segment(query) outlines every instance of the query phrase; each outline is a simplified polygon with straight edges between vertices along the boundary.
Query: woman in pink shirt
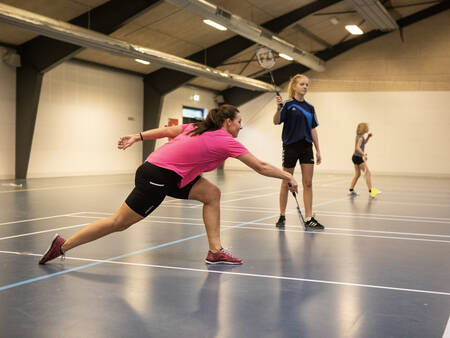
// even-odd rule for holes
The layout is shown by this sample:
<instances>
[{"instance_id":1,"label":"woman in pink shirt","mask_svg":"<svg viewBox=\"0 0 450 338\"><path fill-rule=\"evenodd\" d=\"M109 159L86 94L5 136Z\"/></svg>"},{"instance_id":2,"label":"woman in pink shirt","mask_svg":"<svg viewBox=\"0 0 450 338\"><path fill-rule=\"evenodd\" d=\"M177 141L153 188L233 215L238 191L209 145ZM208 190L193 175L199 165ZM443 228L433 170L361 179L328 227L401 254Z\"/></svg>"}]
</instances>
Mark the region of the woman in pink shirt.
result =
<instances>
[{"instance_id":1,"label":"woman in pink shirt","mask_svg":"<svg viewBox=\"0 0 450 338\"><path fill-rule=\"evenodd\" d=\"M235 139L242 128L240 114L237 108L231 105L224 105L210 111L205 121L191 124L153 129L134 135L123 136L118 143L118 148L123 150L140 141L169 137L174 138L148 156L147 160L136 170L135 187L114 216L93 222L66 240L59 235L55 236L49 248L38 263L43 264L78 246L92 241L114 232L122 231L146 217L161 204L166 196L183 199L197 200L203 203L203 215L209 246L209 250L205 261L209 264L242 264L242 259L235 257L222 247L220 239L220 191L218 187L199 175L203 172L214 170L229 157L237 158L261 175L282 179L288 182L291 191L297 192L297 183L292 175L256 158L239 142Z\"/></svg>"}]
</instances>

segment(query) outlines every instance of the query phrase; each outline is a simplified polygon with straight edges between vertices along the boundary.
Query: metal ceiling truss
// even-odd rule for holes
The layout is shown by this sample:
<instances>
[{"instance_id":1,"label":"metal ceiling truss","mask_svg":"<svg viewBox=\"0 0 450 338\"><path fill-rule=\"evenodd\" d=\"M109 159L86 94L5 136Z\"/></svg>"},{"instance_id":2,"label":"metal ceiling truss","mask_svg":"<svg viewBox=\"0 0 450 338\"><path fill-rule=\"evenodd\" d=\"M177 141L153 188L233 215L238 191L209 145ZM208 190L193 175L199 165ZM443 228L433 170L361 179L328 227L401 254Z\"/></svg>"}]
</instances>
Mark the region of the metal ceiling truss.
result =
<instances>
[{"instance_id":1,"label":"metal ceiling truss","mask_svg":"<svg viewBox=\"0 0 450 338\"><path fill-rule=\"evenodd\" d=\"M221 42L191 55L186 58L198 62L204 62L209 66L214 67L220 66L223 62L236 55L248 48L254 45L254 42L244 37L238 35ZM279 33L284 29L294 24L298 21L305 17L339 2L341 0L317 0L313 2L269 21L261 25L263 27L275 33ZM168 93L172 91L195 78L194 76L170 69L164 68L146 75L146 79L156 90L162 94ZM205 53L207 57L205 61Z\"/></svg>"},{"instance_id":2,"label":"metal ceiling truss","mask_svg":"<svg viewBox=\"0 0 450 338\"><path fill-rule=\"evenodd\" d=\"M373 30L365 34L343 42L331 47L316 53L323 60L327 61L355 47L389 33L378 30ZM398 20L397 23L400 29L442 12L450 8L450 0L444 0L438 4L427 8L423 10ZM222 95L227 103L239 106L261 95L261 93L255 93L234 87L221 91L220 95ZM277 85L281 85L283 83L289 81L290 77L298 73L304 73L311 69L298 64L293 63L272 71ZM263 79L261 75L258 79Z\"/></svg>"}]
</instances>

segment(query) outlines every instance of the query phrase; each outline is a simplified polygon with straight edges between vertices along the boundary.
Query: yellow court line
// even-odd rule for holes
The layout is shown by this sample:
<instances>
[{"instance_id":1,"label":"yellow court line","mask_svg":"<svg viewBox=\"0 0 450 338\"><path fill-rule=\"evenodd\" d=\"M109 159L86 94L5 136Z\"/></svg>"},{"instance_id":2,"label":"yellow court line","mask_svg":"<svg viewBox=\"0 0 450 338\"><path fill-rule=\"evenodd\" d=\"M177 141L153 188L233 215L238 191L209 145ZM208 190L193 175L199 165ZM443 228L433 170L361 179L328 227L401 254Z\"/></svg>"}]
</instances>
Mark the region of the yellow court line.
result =
<instances>
[{"instance_id":1,"label":"yellow court line","mask_svg":"<svg viewBox=\"0 0 450 338\"><path fill-rule=\"evenodd\" d=\"M132 182L118 182L120 183L100 184L80 185L63 186L47 187L38 188L7 190L0 190L0 193L13 193L18 192L37 191L53 190L64 189L74 188L93 187L105 186L120 185L126 185L124 184L130 185L134 183Z\"/></svg>"}]
</instances>

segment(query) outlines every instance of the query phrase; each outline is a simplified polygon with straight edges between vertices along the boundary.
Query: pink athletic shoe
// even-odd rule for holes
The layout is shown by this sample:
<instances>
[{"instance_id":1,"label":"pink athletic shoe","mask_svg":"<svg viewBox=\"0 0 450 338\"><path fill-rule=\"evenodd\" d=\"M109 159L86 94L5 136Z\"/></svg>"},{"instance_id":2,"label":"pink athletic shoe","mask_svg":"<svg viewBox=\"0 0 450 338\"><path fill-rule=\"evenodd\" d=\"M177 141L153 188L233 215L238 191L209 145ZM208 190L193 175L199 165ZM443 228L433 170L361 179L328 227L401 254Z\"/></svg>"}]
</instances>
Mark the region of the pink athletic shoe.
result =
<instances>
[{"instance_id":1,"label":"pink athletic shoe","mask_svg":"<svg viewBox=\"0 0 450 338\"><path fill-rule=\"evenodd\" d=\"M43 264L60 256L64 256L64 254L61 250L61 248L65 241L66 240L57 234L56 234L53 239L50 246L39 261L39 264Z\"/></svg>"},{"instance_id":2,"label":"pink athletic shoe","mask_svg":"<svg viewBox=\"0 0 450 338\"><path fill-rule=\"evenodd\" d=\"M208 254L205 260L206 264L224 264L235 265L242 264L243 260L239 258L232 256L231 252L223 248L221 250L215 253L208 251Z\"/></svg>"}]
</instances>

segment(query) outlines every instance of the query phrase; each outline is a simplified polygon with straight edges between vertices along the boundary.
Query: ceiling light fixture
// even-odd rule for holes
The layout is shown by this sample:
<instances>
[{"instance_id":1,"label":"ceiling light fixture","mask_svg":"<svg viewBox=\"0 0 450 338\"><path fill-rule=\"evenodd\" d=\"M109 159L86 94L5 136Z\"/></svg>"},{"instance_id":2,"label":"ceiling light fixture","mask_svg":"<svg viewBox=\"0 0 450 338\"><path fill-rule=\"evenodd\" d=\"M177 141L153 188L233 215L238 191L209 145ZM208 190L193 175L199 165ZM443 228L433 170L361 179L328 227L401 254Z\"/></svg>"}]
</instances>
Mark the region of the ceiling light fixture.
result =
<instances>
[{"instance_id":1,"label":"ceiling light fixture","mask_svg":"<svg viewBox=\"0 0 450 338\"><path fill-rule=\"evenodd\" d=\"M277 53L283 53L290 56L297 62L316 71L325 71L325 62L312 53L302 50L296 46L284 40L274 33L263 27L230 12L216 5L211 0L165 0L168 2L185 10L189 10L202 18L208 19L223 26L236 33L256 43L266 47Z\"/></svg>"},{"instance_id":2,"label":"ceiling light fixture","mask_svg":"<svg viewBox=\"0 0 450 338\"><path fill-rule=\"evenodd\" d=\"M204 19L203 21L204 23L213 27L221 31L226 31L227 29L227 28L213 21L208 19Z\"/></svg>"},{"instance_id":3,"label":"ceiling light fixture","mask_svg":"<svg viewBox=\"0 0 450 338\"><path fill-rule=\"evenodd\" d=\"M151 62L140 59L135 59L136 62L146 65L149 65L150 63Z\"/></svg>"},{"instance_id":4,"label":"ceiling light fixture","mask_svg":"<svg viewBox=\"0 0 450 338\"><path fill-rule=\"evenodd\" d=\"M279 53L279 56L289 61L292 61L293 59L292 57L288 55L283 53Z\"/></svg>"},{"instance_id":5,"label":"ceiling light fixture","mask_svg":"<svg viewBox=\"0 0 450 338\"><path fill-rule=\"evenodd\" d=\"M348 31L353 35L362 35L364 32L356 25L346 25L345 27L347 31Z\"/></svg>"}]
</instances>

